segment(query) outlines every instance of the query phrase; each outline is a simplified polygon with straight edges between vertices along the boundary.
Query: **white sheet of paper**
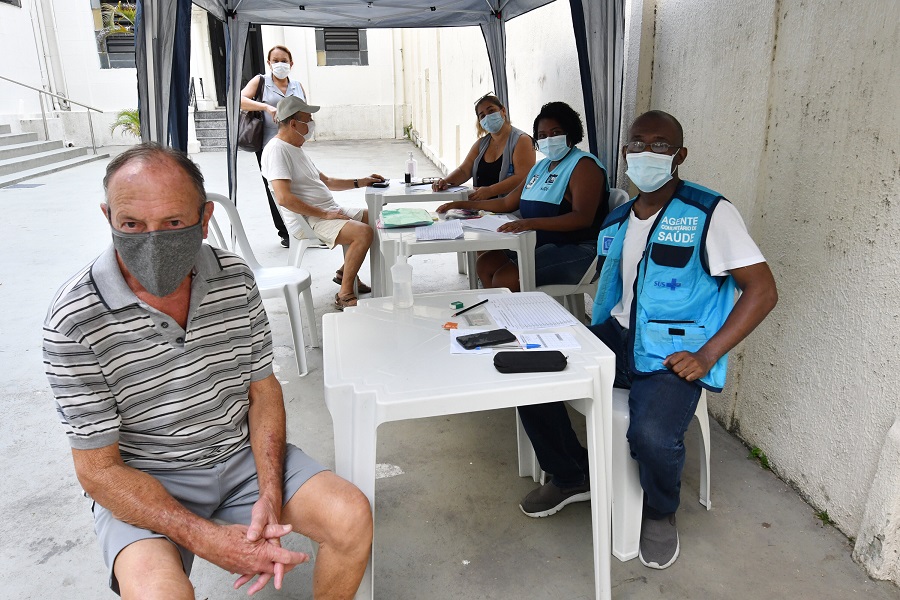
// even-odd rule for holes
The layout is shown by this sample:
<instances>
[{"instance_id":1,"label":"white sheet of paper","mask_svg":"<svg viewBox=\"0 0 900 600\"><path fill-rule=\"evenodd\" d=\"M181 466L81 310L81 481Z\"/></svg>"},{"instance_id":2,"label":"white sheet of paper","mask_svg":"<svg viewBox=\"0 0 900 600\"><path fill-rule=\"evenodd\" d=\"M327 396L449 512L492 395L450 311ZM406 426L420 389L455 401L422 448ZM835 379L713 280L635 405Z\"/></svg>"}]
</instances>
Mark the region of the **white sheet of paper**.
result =
<instances>
[{"instance_id":1,"label":"white sheet of paper","mask_svg":"<svg viewBox=\"0 0 900 600\"><path fill-rule=\"evenodd\" d=\"M416 227L415 231L417 241L438 240L449 240L458 239L464 236L464 232L459 220L450 220L446 221L439 221L427 226Z\"/></svg>"},{"instance_id":2,"label":"white sheet of paper","mask_svg":"<svg viewBox=\"0 0 900 600\"><path fill-rule=\"evenodd\" d=\"M513 220L509 215L503 214L499 214L495 215L486 215L479 218L463 220L463 228L476 229L494 232L503 224Z\"/></svg>"},{"instance_id":3,"label":"white sheet of paper","mask_svg":"<svg viewBox=\"0 0 900 600\"><path fill-rule=\"evenodd\" d=\"M524 345L533 344L538 344L542 350L580 349L581 347L577 339L573 334L566 332L546 332L535 334L519 334L518 337Z\"/></svg>"}]
</instances>

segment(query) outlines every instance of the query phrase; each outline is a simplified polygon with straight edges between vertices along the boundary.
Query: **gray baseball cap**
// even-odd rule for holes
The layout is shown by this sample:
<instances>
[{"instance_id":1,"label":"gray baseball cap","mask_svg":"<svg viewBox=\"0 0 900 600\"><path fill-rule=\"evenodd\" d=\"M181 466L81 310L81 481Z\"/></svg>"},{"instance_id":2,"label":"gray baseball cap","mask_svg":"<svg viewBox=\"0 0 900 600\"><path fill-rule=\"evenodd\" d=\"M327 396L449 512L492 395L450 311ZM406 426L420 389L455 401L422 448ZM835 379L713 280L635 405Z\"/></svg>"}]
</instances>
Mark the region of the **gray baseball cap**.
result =
<instances>
[{"instance_id":1,"label":"gray baseball cap","mask_svg":"<svg viewBox=\"0 0 900 600\"><path fill-rule=\"evenodd\" d=\"M296 96L287 96L278 102L276 109L276 119L280 122L300 112L313 113L317 112L321 106L310 105L300 98Z\"/></svg>"}]
</instances>

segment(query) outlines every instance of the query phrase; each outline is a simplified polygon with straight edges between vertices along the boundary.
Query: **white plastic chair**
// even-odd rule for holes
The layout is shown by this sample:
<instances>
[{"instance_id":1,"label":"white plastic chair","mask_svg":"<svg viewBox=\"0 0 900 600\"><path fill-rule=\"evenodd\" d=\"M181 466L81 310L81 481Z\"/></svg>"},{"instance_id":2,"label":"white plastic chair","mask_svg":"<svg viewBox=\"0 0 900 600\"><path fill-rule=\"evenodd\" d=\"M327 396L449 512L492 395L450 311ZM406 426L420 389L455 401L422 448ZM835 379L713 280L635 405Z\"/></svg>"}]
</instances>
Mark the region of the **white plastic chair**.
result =
<instances>
[{"instance_id":1,"label":"white plastic chair","mask_svg":"<svg viewBox=\"0 0 900 600\"><path fill-rule=\"evenodd\" d=\"M300 376L305 376L308 372L299 298L302 293L304 301L306 316L312 347L318 346L318 335L311 292L311 277L309 271L303 268L291 266L275 267L263 267L256 259L248 240L237 209L230 199L220 194L210 193L207 198L223 207L231 224L237 247L254 274L262 298L284 297L291 326L298 369ZM215 244L223 248L229 248L228 239L223 235L214 215L210 222L210 230Z\"/></svg>"},{"instance_id":2,"label":"white plastic chair","mask_svg":"<svg viewBox=\"0 0 900 600\"><path fill-rule=\"evenodd\" d=\"M639 478L639 470L637 462L631 458L629 444L626 437L629 424L629 409L628 404L629 390L613 388L612 430L612 480L611 484L612 516L612 554L621 561L628 561L638 556L643 504L643 492ZM699 502L709 510L711 510L709 468L710 456L709 423L706 394L706 390L702 390L695 414L700 428L701 441Z\"/></svg>"},{"instance_id":3,"label":"white plastic chair","mask_svg":"<svg viewBox=\"0 0 900 600\"><path fill-rule=\"evenodd\" d=\"M555 298L573 315L585 322L586 317L584 297L585 293L593 297L596 289L595 278L598 258L596 257L590 265L579 282L575 284L553 284L536 287L536 291L542 291ZM611 188L609 196L609 207L610 211L629 200L627 192L617 188Z\"/></svg>"},{"instance_id":4,"label":"white plastic chair","mask_svg":"<svg viewBox=\"0 0 900 600\"><path fill-rule=\"evenodd\" d=\"M304 254L308 248L327 248L327 245L320 241L308 221L301 215L295 213L292 216L297 219L300 224L304 237L305 238L299 239L290 234L288 235L289 243L289 250L288 265L296 267L300 267ZM283 217L285 209L279 206L279 210Z\"/></svg>"},{"instance_id":5,"label":"white plastic chair","mask_svg":"<svg viewBox=\"0 0 900 600\"><path fill-rule=\"evenodd\" d=\"M300 268L303 257L308 248L315 248L328 249L328 246L317 237L312 227L304 216L294 212L294 214L301 226L305 238L299 239L290 234L288 235L289 247L288 265ZM358 285L358 280L354 282L354 295L359 296ZM285 209L279 206L279 210L283 216ZM342 246L344 254L346 254L346 246Z\"/></svg>"}]
</instances>

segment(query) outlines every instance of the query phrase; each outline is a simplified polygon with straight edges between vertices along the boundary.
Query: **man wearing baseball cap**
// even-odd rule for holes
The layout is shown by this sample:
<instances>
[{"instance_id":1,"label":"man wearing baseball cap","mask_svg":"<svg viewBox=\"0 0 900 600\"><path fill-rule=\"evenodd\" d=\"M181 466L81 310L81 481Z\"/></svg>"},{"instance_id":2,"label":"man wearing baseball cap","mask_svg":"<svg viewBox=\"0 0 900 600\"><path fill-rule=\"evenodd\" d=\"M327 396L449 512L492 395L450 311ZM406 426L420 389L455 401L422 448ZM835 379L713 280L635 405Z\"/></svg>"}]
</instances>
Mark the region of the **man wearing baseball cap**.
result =
<instances>
[{"instance_id":1,"label":"man wearing baseball cap","mask_svg":"<svg viewBox=\"0 0 900 600\"><path fill-rule=\"evenodd\" d=\"M337 245L345 246L344 265L338 270L334 279L341 287L335 298L335 306L340 310L348 306L355 306L357 301L354 291L354 282L372 241L372 231L368 224L368 215L366 209L342 207L334 201L332 192L367 186L385 179L376 173L360 179L340 179L328 176L317 169L302 147L313 135L316 126L311 116L321 107L308 104L298 96L288 96L278 102L275 118L279 125L278 133L264 148L261 160L261 169L282 212L285 223L292 236L302 239L301 219L305 218L319 239L331 248ZM362 293L370 292L371 288L359 282L357 289Z\"/></svg>"}]
</instances>

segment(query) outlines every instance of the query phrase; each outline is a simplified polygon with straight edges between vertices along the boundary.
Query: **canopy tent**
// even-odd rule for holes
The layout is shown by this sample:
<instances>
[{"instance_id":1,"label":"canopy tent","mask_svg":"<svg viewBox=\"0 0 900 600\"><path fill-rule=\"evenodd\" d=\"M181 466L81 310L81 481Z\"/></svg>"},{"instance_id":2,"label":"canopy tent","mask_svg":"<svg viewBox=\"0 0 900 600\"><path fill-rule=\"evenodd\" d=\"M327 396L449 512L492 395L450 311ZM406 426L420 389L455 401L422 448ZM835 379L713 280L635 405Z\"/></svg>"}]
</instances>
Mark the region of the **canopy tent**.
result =
<instances>
[{"instance_id":1,"label":"canopy tent","mask_svg":"<svg viewBox=\"0 0 900 600\"><path fill-rule=\"evenodd\" d=\"M237 125L239 116L240 82L245 45L250 24L316 27L391 28L479 26L484 36L496 93L504 103L508 103L506 68L506 22L555 0L344 0L193 0L196 4L224 22L226 31L228 157L230 196L236 200ZM139 13L136 44L142 138L146 141L155 141L186 149L186 140L180 132L186 131L188 74L183 67L188 62L183 52L189 52L189 28L183 18L192 0L138 0ZM624 21L624 0L568 0L571 11L584 100L586 128L590 150L602 160L613 178L617 172L619 127L622 92Z\"/></svg>"}]
</instances>

